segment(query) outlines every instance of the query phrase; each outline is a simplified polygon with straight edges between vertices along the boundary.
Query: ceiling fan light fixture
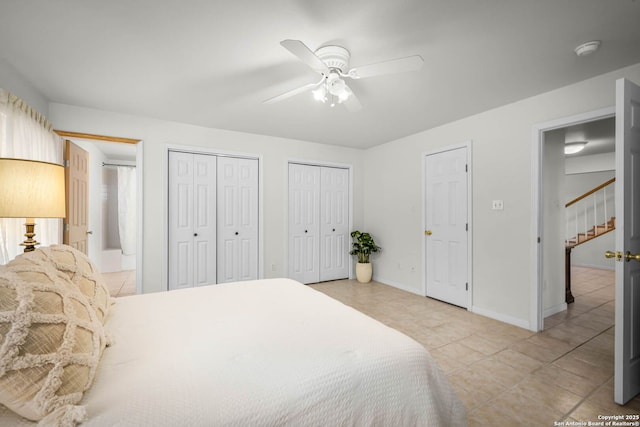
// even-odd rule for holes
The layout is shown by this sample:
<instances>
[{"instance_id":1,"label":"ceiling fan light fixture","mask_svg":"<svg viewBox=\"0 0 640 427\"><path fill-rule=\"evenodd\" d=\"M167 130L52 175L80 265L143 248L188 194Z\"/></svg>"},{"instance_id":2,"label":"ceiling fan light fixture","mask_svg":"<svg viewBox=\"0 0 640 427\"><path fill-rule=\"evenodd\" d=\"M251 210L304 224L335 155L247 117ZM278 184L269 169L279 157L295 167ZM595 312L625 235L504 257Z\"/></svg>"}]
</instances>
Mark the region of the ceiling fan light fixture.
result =
<instances>
[{"instance_id":1,"label":"ceiling fan light fixture","mask_svg":"<svg viewBox=\"0 0 640 427\"><path fill-rule=\"evenodd\" d=\"M565 144L564 149L564 153L567 154L575 154L583 150L585 147L587 143L586 141L580 141L578 142L574 142Z\"/></svg>"},{"instance_id":2,"label":"ceiling fan light fixture","mask_svg":"<svg viewBox=\"0 0 640 427\"><path fill-rule=\"evenodd\" d=\"M341 103L347 100L348 100L352 93L347 87L343 92L338 95L339 103Z\"/></svg>"},{"instance_id":3,"label":"ceiling fan light fixture","mask_svg":"<svg viewBox=\"0 0 640 427\"><path fill-rule=\"evenodd\" d=\"M326 97L327 91L324 83L321 86L316 89L312 91L313 96L316 101L319 101L325 103L327 100L327 95Z\"/></svg>"}]
</instances>

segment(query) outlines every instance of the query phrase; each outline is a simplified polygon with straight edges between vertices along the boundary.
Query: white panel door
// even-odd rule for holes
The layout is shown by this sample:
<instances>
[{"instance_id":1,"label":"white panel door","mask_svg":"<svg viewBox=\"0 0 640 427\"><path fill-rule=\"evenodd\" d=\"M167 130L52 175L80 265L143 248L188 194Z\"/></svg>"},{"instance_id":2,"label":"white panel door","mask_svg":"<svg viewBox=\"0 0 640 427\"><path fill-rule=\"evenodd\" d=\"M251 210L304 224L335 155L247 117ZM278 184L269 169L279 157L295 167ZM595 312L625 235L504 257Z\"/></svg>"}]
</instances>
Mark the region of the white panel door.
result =
<instances>
[{"instance_id":1,"label":"white panel door","mask_svg":"<svg viewBox=\"0 0 640 427\"><path fill-rule=\"evenodd\" d=\"M640 87L623 78L616 82L616 186L615 190L616 220L615 236L617 256L616 268L615 313L614 391L614 401L622 406L640 392L640 204Z\"/></svg>"},{"instance_id":2,"label":"white panel door","mask_svg":"<svg viewBox=\"0 0 640 427\"><path fill-rule=\"evenodd\" d=\"M173 152L169 151L169 247L168 286L170 290L215 283L215 247L216 241L215 218L216 156L197 155L190 153Z\"/></svg>"},{"instance_id":3,"label":"white panel door","mask_svg":"<svg viewBox=\"0 0 640 427\"><path fill-rule=\"evenodd\" d=\"M218 165L218 283L223 283L244 280L254 280L258 278L258 161L254 159L247 159L218 156Z\"/></svg>"},{"instance_id":4,"label":"white panel door","mask_svg":"<svg viewBox=\"0 0 640 427\"><path fill-rule=\"evenodd\" d=\"M349 274L349 225L348 221L349 217L349 170L341 168L321 167L320 172L320 254L320 281L334 280L348 278Z\"/></svg>"},{"instance_id":5,"label":"white panel door","mask_svg":"<svg viewBox=\"0 0 640 427\"><path fill-rule=\"evenodd\" d=\"M467 250L468 241L467 230L467 148L461 148L426 156L425 171L425 219L426 259L425 264L426 272L426 295L462 307L467 307L468 268L467 259L468 255Z\"/></svg>"},{"instance_id":6,"label":"white panel door","mask_svg":"<svg viewBox=\"0 0 640 427\"><path fill-rule=\"evenodd\" d=\"M194 287L216 283L216 165L216 156L195 154L194 159L193 199L194 203L193 211L194 217L194 255L193 259L194 263L193 272Z\"/></svg>"},{"instance_id":7,"label":"white panel door","mask_svg":"<svg viewBox=\"0 0 640 427\"><path fill-rule=\"evenodd\" d=\"M302 283L316 283L320 281L319 235L320 231L319 215L320 211L320 167L296 164L289 164L289 277Z\"/></svg>"}]
</instances>

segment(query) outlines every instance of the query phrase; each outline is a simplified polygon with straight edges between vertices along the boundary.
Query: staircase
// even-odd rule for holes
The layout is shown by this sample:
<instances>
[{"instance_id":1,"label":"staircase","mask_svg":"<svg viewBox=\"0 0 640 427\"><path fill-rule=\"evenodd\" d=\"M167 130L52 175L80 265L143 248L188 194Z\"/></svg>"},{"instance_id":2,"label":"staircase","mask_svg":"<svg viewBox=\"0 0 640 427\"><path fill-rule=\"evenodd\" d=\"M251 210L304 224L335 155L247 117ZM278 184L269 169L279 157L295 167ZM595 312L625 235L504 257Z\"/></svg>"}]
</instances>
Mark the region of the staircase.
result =
<instances>
[{"instance_id":1,"label":"staircase","mask_svg":"<svg viewBox=\"0 0 640 427\"><path fill-rule=\"evenodd\" d=\"M588 191L565 205L566 213L565 262L565 299L568 304L574 302L574 298L571 292L571 250L575 247L615 230L614 201L613 185L616 178L612 179Z\"/></svg>"},{"instance_id":2,"label":"staircase","mask_svg":"<svg viewBox=\"0 0 640 427\"><path fill-rule=\"evenodd\" d=\"M566 248L573 248L581 244L589 241L602 235L614 230L615 228L615 217L611 217L606 223L592 227L587 231L582 233L578 233L577 235L566 240Z\"/></svg>"}]
</instances>

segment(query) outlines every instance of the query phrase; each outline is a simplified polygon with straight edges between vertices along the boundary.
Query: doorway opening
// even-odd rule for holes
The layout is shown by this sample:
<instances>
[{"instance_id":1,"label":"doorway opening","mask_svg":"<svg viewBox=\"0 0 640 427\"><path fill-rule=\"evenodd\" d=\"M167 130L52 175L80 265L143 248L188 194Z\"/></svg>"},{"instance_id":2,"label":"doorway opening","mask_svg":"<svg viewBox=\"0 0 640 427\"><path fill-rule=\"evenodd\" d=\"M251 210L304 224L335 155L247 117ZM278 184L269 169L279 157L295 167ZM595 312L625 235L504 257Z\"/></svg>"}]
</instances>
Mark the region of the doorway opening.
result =
<instances>
[{"instance_id":1,"label":"doorway opening","mask_svg":"<svg viewBox=\"0 0 640 427\"><path fill-rule=\"evenodd\" d=\"M62 131L55 131L85 153L88 158L88 184L87 188L88 200L86 204L87 241L85 250L90 259L94 262L103 276L112 296L122 296L141 293L142 285L142 141L125 138L111 137Z\"/></svg>"},{"instance_id":2,"label":"doorway opening","mask_svg":"<svg viewBox=\"0 0 640 427\"><path fill-rule=\"evenodd\" d=\"M613 247L614 233L601 233L597 227L602 223L608 225L603 215L615 217L615 205L613 201L613 188L592 191L615 176L615 112L613 107L537 125L534 129L533 158L534 211L537 215L533 225L535 238L533 282L537 285L533 289L530 323L530 330L540 331L554 323L551 319L545 323L545 318L567 311L567 303L571 304L572 298L570 288L571 271L577 267L611 269L610 263L604 260L604 246ZM583 142L587 142L581 153L565 154L566 148ZM593 228L598 237L587 242L585 237L590 234ZM567 207L568 201L580 200L579 206ZM572 239L579 241L580 245L569 249Z\"/></svg>"}]
</instances>

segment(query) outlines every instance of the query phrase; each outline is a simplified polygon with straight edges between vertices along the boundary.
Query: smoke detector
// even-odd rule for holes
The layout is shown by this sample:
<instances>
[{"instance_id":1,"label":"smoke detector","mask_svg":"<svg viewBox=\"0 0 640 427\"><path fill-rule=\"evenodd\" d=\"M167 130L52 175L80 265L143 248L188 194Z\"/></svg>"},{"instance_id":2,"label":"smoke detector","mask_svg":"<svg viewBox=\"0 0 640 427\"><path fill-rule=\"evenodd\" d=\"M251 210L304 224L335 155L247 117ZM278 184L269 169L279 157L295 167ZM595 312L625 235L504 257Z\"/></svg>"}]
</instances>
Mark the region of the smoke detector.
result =
<instances>
[{"instance_id":1,"label":"smoke detector","mask_svg":"<svg viewBox=\"0 0 640 427\"><path fill-rule=\"evenodd\" d=\"M576 47L574 50L577 56L586 56L591 54L598 50L601 44L601 41L595 40L594 41L590 41L582 44Z\"/></svg>"}]
</instances>

